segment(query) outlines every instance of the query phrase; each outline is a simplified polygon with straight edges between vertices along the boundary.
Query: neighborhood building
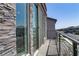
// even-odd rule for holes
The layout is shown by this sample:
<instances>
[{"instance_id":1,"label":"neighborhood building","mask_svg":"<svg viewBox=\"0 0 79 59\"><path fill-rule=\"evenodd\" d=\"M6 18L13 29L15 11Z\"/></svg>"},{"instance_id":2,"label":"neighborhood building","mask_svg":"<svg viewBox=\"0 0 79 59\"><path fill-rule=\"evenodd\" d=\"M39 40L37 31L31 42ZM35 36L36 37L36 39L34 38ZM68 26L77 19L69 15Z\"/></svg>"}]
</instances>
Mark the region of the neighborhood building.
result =
<instances>
[{"instance_id":1,"label":"neighborhood building","mask_svg":"<svg viewBox=\"0 0 79 59\"><path fill-rule=\"evenodd\" d=\"M47 39L56 39L57 35L56 33L55 26L57 20L53 18L47 17Z\"/></svg>"}]
</instances>

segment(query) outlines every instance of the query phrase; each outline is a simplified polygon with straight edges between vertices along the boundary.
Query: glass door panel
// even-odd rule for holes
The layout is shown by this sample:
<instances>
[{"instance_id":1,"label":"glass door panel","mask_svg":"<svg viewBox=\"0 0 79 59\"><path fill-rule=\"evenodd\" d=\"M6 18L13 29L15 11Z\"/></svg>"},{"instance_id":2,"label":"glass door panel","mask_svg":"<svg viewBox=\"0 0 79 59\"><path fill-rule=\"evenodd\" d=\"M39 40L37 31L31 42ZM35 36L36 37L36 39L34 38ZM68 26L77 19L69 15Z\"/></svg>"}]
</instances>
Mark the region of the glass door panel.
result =
<instances>
[{"instance_id":1,"label":"glass door panel","mask_svg":"<svg viewBox=\"0 0 79 59\"><path fill-rule=\"evenodd\" d=\"M17 3L16 6L16 34L17 42L16 40L17 48L17 53L25 52L25 25L26 15L26 11L25 13L26 9L26 5L23 3Z\"/></svg>"},{"instance_id":2,"label":"glass door panel","mask_svg":"<svg viewBox=\"0 0 79 59\"><path fill-rule=\"evenodd\" d=\"M33 9L32 7L33 13L32 24L33 36L33 42L34 52L38 47L38 43L39 45L38 40L38 36L37 38L38 34L37 31L38 33L38 27L37 29L38 24L37 20L38 22L37 16L38 18L37 13L37 7L34 3L33 5Z\"/></svg>"}]
</instances>

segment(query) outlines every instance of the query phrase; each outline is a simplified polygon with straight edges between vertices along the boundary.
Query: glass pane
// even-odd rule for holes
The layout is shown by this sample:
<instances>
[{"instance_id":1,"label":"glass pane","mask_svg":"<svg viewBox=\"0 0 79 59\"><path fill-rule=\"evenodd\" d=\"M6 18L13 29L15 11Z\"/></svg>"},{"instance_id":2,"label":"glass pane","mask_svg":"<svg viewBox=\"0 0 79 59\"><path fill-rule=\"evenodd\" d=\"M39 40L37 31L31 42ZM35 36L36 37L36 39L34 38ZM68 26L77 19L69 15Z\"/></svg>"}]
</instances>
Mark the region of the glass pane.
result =
<instances>
[{"instance_id":1,"label":"glass pane","mask_svg":"<svg viewBox=\"0 0 79 59\"><path fill-rule=\"evenodd\" d=\"M38 48L38 44L37 35L37 9L35 4L33 4L33 9L32 7L33 13L32 23L33 35L33 43L34 51Z\"/></svg>"},{"instance_id":2,"label":"glass pane","mask_svg":"<svg viewBox=\"0 0 79 59\"><path fill-rule=\"evenodd\" d=\"M26 13L25 22L25 49L27 54L28 52L28 2L26 5L26 11L25 9Z\"/></svg>"},{"instance_id":3,"label":"glass pane","mask_svg":"<svg viewBox=\"0 0 79 59\"><path fill-rule=\"evenodd\" d=\"M25 6L26 8L25 4L21 3L17 3L19 4L16 4L16 13L17 11L16 16L16 33L17 43L16 41L17 45L17 53L24 52L25 50L25 39L24 41L25 37L25 20L26 18L25 19L26 15L25 10L26 10Z\"/></svg>"}]
</instances>

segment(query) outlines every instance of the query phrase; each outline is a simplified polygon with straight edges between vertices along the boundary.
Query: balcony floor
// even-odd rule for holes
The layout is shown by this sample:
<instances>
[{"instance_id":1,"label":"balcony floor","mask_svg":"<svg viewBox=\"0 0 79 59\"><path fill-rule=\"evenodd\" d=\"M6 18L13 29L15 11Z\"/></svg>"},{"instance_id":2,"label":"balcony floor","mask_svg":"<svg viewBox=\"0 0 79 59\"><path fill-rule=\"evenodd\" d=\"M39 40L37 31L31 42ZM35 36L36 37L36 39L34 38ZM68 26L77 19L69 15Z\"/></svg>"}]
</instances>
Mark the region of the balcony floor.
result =
<instances>
[{"instance_id":1,"label":"balcony floor","mask_svg":"<svg viewBox=\"0 0 79 59\"><path fill-rule=\"evenodd\" d=\"M56 44L55 40L50 40L49 43L48 49L47 56L57 56L58 55L57 50Z\"/></svg>"},{"instance_id":2,"label":"balcony floor","mask_svg":"<svg viewBox=\"0 0 79 59\"><path fill-rule=\"evenodd\" d=\"M43 44L39 50L38 54L36 55L39 56L58 56L56 44L55 39L51 40L52 39L48 39L45 43L46 44Z\"/></svg>"}]
</instances>

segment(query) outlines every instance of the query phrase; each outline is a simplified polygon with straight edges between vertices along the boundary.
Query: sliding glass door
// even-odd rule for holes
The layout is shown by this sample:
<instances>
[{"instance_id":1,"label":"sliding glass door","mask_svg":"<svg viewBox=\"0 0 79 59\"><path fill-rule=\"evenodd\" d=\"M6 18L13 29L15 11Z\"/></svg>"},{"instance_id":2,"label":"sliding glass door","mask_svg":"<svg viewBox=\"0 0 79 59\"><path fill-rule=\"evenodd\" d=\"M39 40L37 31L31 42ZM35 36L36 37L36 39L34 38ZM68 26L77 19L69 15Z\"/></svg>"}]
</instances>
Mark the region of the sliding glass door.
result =
<instances>
[{"instance_id":1,"label":"sliding glass door","mask_svg":"<svg viewBox=\"0 0 79 59\"><path fill-rule=\"evenodd\" d=\"M28 46L32 43L30 40L31 40L30 38L29 41L28 40L28 31L29 33L28 28L28 24L31 24L27 21L29 20L28 17L29 16L28 11L28 7L27 9L28 4L21 3L17 3L19 4L16 4L16 34L17 42L16 40L17 48L17 53L19 54L20 53L24 53L22 52L27 53L28 53L28 49L31 49L31 47L29 48ZM35 4L33 4L32 9L32 29L31 27L32 31L33 40L33 46L32 46L33 48L33 52L37 51L35 50L39 48L39 44L38 33L38 12L37 5ZM29 30L30 30L30 29L29 28ZM29 44L29 45L28 45L28 44Z\"/></svg>"},{"instance_id":2,"label":"sliding glass door","mask_svg":"<svg viewBox=\"0 0 79 59\"><path fill-rule=\"evenodd\" d=\"M28 33L27 20L27 4L23 3L17 3L16 6L16 36L17 42L16 40L17 48L17 53L24 53L22 52L27 53L27 48L28 42L27 38L28 36L27 31Z\"/></svg>"},{"instance_id":3,"label":"sliding glass door","mask_svg":"<svg viewBox=\"0 0 79 59\"><path fill-rule=\"evenodd\" d=\"M33 11L32 23L32 27L33 35L32 33L33 37L33 45L34 51L38 48L39 44L38 39L38 19L37 8L36 4L33 4L32 13Z\"/></svg>"}]
</instances>

